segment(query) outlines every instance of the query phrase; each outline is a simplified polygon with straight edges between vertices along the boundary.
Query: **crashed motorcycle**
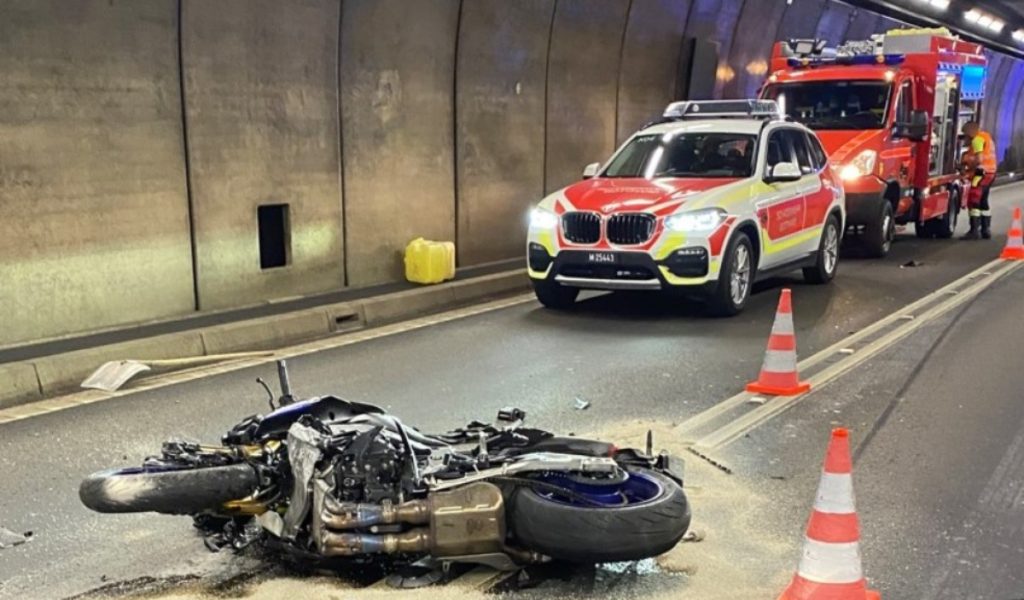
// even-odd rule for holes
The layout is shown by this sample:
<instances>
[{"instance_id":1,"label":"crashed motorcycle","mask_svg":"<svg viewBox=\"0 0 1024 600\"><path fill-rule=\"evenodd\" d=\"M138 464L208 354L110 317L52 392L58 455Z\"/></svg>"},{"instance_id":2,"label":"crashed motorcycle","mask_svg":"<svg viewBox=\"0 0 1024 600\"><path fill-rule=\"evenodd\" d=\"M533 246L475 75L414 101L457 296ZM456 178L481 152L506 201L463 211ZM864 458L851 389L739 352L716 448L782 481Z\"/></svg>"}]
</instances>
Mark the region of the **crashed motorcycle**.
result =
<instances>
[{"instance_id":1,"label":"crashed motorcycle","mask_svg":"<svg viewBox=\"0 0 1024 600\"><path fill-rule=\"evenodd\" d=\"M181 441L165 442L160 455L147 458L141 466L102 471L85 478L80 487L80 499L90 509L104 513L149 512L192 516L213 549L230 546L239 549L257 541L311 560L346 558L362 560L386 557L392 560L485 564L504 571L552 560L588 563L631 561L662 554L679 542L690 524L690 511L680 477L673 473L667 453L654 455L650 433L645 450L621 449L608 442L560 436L524 426L525 413L516 409L501 409L494 424L475 422L443 434L425 434L375 406L328 396L297 400L291 393L286 364L278 362L281 393L277 399L262 380L272 411L246 418L225 434L219 447Z\"/></svg>"}]
</instances>

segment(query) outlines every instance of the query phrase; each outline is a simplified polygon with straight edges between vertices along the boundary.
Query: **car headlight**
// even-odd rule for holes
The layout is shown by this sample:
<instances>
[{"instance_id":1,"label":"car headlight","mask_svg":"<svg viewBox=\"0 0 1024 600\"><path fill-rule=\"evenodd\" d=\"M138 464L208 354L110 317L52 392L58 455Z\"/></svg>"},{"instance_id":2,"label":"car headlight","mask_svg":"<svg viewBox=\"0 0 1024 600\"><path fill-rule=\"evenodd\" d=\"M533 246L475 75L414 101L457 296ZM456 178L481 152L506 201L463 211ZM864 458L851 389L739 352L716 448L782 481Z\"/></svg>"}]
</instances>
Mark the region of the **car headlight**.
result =
<instances>
[{"instance_id":1,"label":"car headlight","mask_svg":"<svg viewBox=\"0 0 1024 600\"><path fill-rule=\"evenodd\" d=\"M540 229L551 229L555 228L558 222L558 216L547 210L540 208L534 208L530 214L530 227Z\"/></svg>"},{"instance_id":2,"label":"car headlight","mask_svg":"<svg viewBox=\"0 0 1024 600\"><path fill-rule=\"evenodd\" d=\"M869 175L873 173L877 159L877 152L873 150L864 150L854 158L855 159L841 168L840 175L841 179L848 181Z\"/></svg>"},{"instance_id":3,"label":"car headlight","mask_svg":"<svg viewBox=\"0 0 1024 600\"><path fill-rule=\"evenodd\" d=\"M724 210L716 208L692 211L670 216L665 219L665 225L667 229L677 232L690 232L709 231L714 229L723 222L727 214Z\"/></svg>"}]
</instances>

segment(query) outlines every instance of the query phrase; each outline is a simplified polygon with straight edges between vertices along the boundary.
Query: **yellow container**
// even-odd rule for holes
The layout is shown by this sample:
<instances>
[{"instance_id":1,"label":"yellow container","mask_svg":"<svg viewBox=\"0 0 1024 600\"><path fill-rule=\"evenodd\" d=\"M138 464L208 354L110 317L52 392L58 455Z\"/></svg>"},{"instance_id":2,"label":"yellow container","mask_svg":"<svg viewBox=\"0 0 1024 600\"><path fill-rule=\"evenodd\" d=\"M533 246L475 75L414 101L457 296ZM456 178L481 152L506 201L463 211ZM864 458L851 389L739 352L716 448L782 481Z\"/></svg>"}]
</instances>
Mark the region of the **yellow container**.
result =
<instances>
[{"instance_id":1,"label":"yellow container","mask_svg":"<svg viewBox=\"0 0 1024 600\"><path fill-rule=\"evenodd\" d=\"M453 242L445 242L429 241L418 237L407 245L404 258L406 278L411 282L425 284L432 284L455 278L455 247Z\"/></svg>"}]
</instances>

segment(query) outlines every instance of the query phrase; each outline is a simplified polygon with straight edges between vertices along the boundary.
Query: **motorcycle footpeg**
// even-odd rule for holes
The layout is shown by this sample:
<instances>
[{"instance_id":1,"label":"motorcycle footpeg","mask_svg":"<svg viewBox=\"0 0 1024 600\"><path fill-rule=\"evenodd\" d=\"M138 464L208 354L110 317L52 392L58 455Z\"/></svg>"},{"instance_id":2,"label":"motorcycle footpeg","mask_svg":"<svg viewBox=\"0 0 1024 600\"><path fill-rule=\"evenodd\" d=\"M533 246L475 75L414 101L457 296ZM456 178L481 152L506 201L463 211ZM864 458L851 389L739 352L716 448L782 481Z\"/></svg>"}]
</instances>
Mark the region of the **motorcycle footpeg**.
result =
<instances>
[{"instance_id":1,"label":"motorcycle footpeg","mask_svg":"<svg viewBox=\"0 0 1024 600\"><path fill-rule=\"evenodd\" d=\"M504 407L498 411L497 418L498 421L507 422L512 422L523 421L526 417L525 411L512 407Z\"/></svg>"}]
</instances>

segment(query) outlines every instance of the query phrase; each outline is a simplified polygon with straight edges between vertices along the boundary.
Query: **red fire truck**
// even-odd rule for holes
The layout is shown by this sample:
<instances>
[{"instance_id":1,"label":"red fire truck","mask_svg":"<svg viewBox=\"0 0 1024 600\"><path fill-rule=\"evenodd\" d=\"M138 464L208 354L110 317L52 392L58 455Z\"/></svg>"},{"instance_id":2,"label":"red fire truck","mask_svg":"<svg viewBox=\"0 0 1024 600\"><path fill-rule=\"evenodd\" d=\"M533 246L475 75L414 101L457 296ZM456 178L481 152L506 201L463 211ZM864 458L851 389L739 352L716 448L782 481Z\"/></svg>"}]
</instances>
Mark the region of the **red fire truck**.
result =
<instances>
[{"instance_id":1,"label":"red fire truck","mask_svg":"<svg viewBox=\"0 0 1024 600\"><path fill-rule=\"evenodd\" d=\"M820 40L793 40L776 43L773 52L770 77L760 92L763 98L776 100L787 116L816 130L845 187L848 231L860 234L868 254L879 258L888 254L897 224L913 223L918 237L952 237L965 191L958 175L959 135L963 122L980 117L988 64L980 45L959 40L944 29L928 30L894 30L865 41L847 42L835 49Z\"/></svg>"}]
</instances>

